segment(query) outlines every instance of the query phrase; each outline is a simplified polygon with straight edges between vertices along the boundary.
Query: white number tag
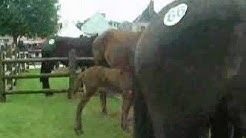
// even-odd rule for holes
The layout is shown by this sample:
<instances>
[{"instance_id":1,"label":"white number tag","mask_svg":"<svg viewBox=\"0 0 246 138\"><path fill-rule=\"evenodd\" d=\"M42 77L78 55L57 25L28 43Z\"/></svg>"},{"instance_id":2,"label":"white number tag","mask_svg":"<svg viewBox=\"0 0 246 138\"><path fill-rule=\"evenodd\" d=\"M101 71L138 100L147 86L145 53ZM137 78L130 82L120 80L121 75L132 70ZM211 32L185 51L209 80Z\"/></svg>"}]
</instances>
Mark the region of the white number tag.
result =
<instances>
[{"instance_id":1,"label":"white number tag","mask_svg":"<svg viewBox=\"0 0 246 138\"><path fill-rule=\"evenodd\" d=\"M180 4L172 8L165 14L164 19L164 24L167 26L172 26L176 24L182 19L186 12L188 7L187 5L183 3L184 4Z\"/></svg>"},{"instance_id":2,"label":"white number tag","mask_svg":"<svg viewBox=\"0 0 246 138\"><path fill-rule=\"evenodd\" d=\"M52 45L56 42L55 41L54 39L50 39L49 42L50 45Z\"/></svg>"}]
</instances>

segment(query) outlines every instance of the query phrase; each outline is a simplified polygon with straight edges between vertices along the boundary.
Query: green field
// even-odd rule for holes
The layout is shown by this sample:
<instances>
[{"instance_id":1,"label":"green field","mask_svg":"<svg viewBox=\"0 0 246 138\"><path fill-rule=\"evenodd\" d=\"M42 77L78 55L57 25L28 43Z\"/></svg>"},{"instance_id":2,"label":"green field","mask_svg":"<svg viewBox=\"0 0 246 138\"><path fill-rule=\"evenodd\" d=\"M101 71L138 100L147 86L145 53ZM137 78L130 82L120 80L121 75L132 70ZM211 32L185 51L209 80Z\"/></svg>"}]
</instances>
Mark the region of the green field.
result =
<instances>
[{"instance_id":1,"label":"green field","mask_svg":"<svg viewBox=\"0 0 246 138\"><path fill-rule=\"evenodd\" d=\"M128 138L132 137L131 134L128 134L122 131L120 127L120 123L121 101L115 98L108 98L108 109L109 113L107 117L101 114L100 102L98 97L93 97L90 101L85 108L83 116L84 128L84 134L77 136L73 130L75 122L75 114L76 108L79 98L73 99L71 100L67 99L66 94L56 94L51 97L46 97L42 94L32 94L28 95L8 95L6 103L0 103L0 138L76 138L80 137L87 138ZM29 89L41 89L41 84L38 79L24 79L18 81L16 89L22 90ZM68 78L51 78L51 88L68 88ZM31 70L28 72L35 73L40 73L36 70Z\"/></svg>"}]
</instances>

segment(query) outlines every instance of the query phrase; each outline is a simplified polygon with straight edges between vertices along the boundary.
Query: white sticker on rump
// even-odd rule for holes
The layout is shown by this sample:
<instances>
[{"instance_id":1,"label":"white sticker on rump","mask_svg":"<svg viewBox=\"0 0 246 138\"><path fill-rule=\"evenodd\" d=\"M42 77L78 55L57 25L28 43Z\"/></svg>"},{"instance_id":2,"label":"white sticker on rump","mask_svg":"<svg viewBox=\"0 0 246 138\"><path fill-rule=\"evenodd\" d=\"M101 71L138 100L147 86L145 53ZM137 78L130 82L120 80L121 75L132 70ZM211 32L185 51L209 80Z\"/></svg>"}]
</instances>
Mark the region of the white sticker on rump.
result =
<instances>
[{"instance_id":1,"label":"white sticker on rump","mask_svg":"<svg viewBox=\"0 0 246 138\"><path fill-rule=\"evenodd\" d=\"M182 3L183 4L180 4L170 9L169 10L165 15L164 18L164 24L167 26L172 26L176 24L182 19L186 12L188 7L186 4Z\"/></svg>"},{"instance_id":2,"label":"white sticker on rump","mask_svg":"<svg viewBox=\"0 0 246 138\"><path fill-rule=\"evenodd\" d=\"M56 42L55 41L54 39L50 39L49 42L50 45L52 45Z\"/></svg>"}]
</instances>

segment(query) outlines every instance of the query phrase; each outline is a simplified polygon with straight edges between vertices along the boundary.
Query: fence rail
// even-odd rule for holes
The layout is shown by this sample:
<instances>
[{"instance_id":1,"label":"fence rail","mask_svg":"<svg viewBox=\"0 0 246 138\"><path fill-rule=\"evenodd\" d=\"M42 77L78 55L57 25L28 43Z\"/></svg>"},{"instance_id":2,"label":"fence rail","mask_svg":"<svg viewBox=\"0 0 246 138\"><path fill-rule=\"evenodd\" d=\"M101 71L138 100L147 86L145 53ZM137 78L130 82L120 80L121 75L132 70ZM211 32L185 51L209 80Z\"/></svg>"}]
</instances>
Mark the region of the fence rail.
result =
<instances>
[{"instance_id":1,"label":"fence rail","mask_svg":"<svg viewBox=\"0 0 246 138\"><path fill-rule=\"evenodd\" d=\"M32 78L47 77L68 77L69 75L69 73L50 73L52 74L48 73L44 73L46 74L32 74L28 75L30 74L24 75L4 75L3 78L6 79L25 79Z\"/></svg>"},{"instance_id":2,"label":"fence rail","mask_svg":"<svg viewBox=\"0 0 246 138\"><path fill-rule=\"evenodd\" d=\"M69 60L68 57L54 57L50 58L34 58L18 59L6 59L2 61L3 64L10 63L24 63L33 62L37 62L52 61L67 61ZM93 60L93 57L79 57L75 59L78 61L82 60L86 61L90 61Z\"/></svg>"},{"instance_id":3,"label":"fence rail","mask_svg":"<svg viewBox=\"0 0 246 138\"><path fill-rule=\"evenodd\" d=\"M74 48L73 50L69 51L69 56L67 57L62 57L42 58L35 58L15 59L4 59L0 58L0 102L4 102L6 99L6 95L21 94L31 94L46 93L50 92L55 93L67 93L68 98L71 98L72 88L73 85L76 77L76 72L75 70L77 61L83 61L86 67L86 62L91 62L93 61L93 57L76 57ZM35 78L39 78L42 77L69 77L69 88L67 89L51 89L31 90L6 90L5 87L5 81L8 79L26 79ZM27 75L19 74L14 74L6 75L4 69L4 65L9 64L16 64L34 62L43 62L45 61L67 61L69 64L69 71L64 73L54 73L34 74L25 74Z\"/></svg>"},{"instance_id":4,"label":"fence rail","mask_svg":"<svg viewBox=\"0 0 246 138\"><path fill-rule=\"evenodd\" d=\"M54 93L66 93L70 90L68 89L44 89L40 90L9 90L3 93L3 94L7 95L20 94L39 94L51 92Z\"/></svg>"}]
</instances>

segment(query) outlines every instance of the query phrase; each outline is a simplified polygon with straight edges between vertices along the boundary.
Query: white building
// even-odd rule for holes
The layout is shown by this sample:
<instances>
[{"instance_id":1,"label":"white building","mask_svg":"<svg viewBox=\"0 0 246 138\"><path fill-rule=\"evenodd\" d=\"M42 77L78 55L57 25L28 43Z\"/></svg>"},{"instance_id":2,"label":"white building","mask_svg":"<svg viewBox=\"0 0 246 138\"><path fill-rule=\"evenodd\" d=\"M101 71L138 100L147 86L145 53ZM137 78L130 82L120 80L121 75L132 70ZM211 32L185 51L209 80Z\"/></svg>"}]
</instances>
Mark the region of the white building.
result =
<instances>
[{"instance_id":1,"label":"white building","mask_svg":"<svg viewBox=\"0 0 246 138\"><path fill-rule=\"evenodd\" d=\"M95 13L95 14L86 20L84 22L81 28L81 31L84 33L89 35L100 34L109 29L117 29L117 25L119 25L115 22L111 21L110 22L105 19L105 16L107 16L103 13Z\"/></svg>"},{"instance_id":2,"label":"white building","mask_svg":"<svg viewBox=\"0 0 246 138\"><path fill-rule=\"evenodd\" d=\"M58 31L57 35L59 36L68 37L76 38L81 37L79 36L83 34L84 36L83 32L76 27L76 23L74 22L68 21L64 21L63 20L62 25L61 29Z\"/></svg>"},{"instance_id":3,"label":"white building","mask_svg":"<svg viewBox=\"0 0 246 138\"><path fill-rule=\"evenodd\" d=\"M11 45L13 42L13 37L9 36L5 35L7 36L0 36L0 45L6 45L4 44Z\"/></svg>"},{"instance_id":4,"label":"white building","mask_svg":"<svg viewBox=\"0 0 246 138\"><path fill-rule=\"evenodd\" d=\"M141 15L140 15L133 21L132 26L132 31L142 31L147 27L149 23L157 14L154 10L154 2L155 1L151 0L147 8L143 11Z\"/></svg>"}]
</instances>

